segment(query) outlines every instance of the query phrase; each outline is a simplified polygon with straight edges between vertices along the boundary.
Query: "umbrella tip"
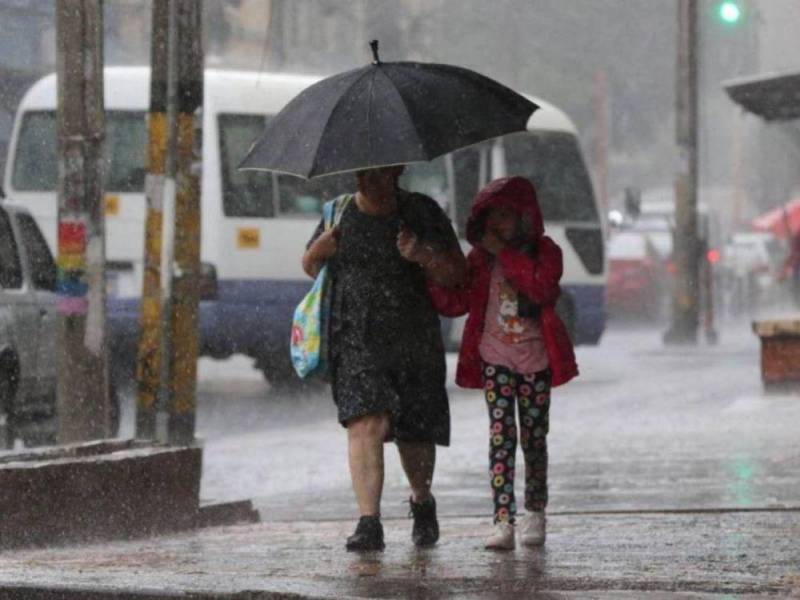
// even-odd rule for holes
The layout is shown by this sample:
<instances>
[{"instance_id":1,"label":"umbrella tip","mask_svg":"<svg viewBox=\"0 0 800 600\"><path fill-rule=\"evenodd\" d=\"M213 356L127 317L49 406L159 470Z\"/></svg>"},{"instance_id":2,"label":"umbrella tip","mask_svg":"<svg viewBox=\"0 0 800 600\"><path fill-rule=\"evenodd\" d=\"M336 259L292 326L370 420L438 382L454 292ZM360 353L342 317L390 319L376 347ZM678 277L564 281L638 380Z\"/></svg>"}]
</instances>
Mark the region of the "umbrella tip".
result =
<instances>
[{"instance_id":1,"label":"umbrella tip","mask_svg":"<svg viewBox=\"0 0 800 600\"><path fill-rule=\"evenodd\" d=\"M381 63L378 52L379 43L377 39L369 41L369 44L371 48L373 56L373 64L377 65Z\"/></svg>"}]
</instances>

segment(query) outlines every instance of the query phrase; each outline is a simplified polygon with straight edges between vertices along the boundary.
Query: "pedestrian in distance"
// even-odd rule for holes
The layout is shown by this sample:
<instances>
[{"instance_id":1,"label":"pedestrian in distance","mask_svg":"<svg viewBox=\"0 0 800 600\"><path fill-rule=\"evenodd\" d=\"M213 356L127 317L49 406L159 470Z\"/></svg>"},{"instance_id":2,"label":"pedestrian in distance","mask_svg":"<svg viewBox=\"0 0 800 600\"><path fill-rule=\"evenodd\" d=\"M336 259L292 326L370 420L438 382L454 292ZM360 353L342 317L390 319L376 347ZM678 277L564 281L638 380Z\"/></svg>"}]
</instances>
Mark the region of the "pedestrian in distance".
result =
<instances>
[{"instance_id":1,"label":"pedestrian in distance","mask_svg":"<svg viewBox=\"0 0 800 600\"><path fill-rule=\"evenodd\" d=\"M326 231L321 221L303 257L303 269L313 278L325 263L332 273L329 356L332 391L340 422L347 430L349 467L360 518L354 534L347 539L346 550L359 551L383 550L385 537L379 515L384 476L384 442L395 440L411 488L410 515L414 517L412 539L419 548L434 545L439 536L435 499L431 492L437 445L448 446L450 434L449 404L445 384L446 365L439 319L426 290L429 282L445 289L463 283L467 265L449 220L433 198L400 190L398 181L404 167L394 166L356 172L357 193L336 200L345 204L337 225Z\"/></svg>"},{"instance_id":2,"label":"pedestrian in distance","mask_svg":"<svg viewBox=\"0 0 800 600\"><path fill-rule=\"evenodd\" d=\"M494 505L494 526L485 543L487 549L506 550L515 548L516 529L524 546L544 545L546 534L545 510L548 502L548 462L547 441L551 387L563 384L579 374L567 328L556 314L555 305L560 293L559 281L563 272L561 248L544 233L544 225L533 185L523 177L508 177L492 181L477 194L467 225L467 238L473 247L467 257L468 271L465 284L457 288L447 288L432 281L428 289L434 304L441 314L452 317L467 314L455 381L464 388L483 388L489 414L490 428L489 473ZM525 514L517 525L514 487L516 450L518 437L525 463ZM519 414L519 428L517 424L515 404Z\"/></svg>"}]
</instances>

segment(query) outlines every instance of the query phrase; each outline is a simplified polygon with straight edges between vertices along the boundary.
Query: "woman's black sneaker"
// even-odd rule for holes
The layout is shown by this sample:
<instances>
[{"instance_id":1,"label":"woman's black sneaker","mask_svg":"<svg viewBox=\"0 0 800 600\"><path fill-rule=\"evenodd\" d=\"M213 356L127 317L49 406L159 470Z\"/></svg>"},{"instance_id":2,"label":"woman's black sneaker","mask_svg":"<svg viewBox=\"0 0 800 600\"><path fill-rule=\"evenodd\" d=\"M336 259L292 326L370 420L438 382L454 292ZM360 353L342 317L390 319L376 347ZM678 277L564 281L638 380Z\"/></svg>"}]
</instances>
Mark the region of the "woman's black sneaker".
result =
<instances>
[{"instance_id":1,"label":"woman's black sneaker","mask_svg":"<svg viewBox=\"0 0 800 600\"><path fill-rule=\"evenodd\" d=\"M380 551L384 549L384 534L382 525L379 516L361 516L354 534L347 538L346 549L349 551Z\"/></svg>"},{"instance_id":2,"label":"woman's black sneaker","mask_svg":"<svg viewBox=\"0 0 800 600\"><path fill-rule=\"evenodd\" d=\"M426 547L433 546L439 540L439 528L436 511L436 505L435 498L431 495L429 498L419 503L417 503L410 499L410 515L414 520L412 535L412 539L417 547Z\"/></svg>"}]
</instances>

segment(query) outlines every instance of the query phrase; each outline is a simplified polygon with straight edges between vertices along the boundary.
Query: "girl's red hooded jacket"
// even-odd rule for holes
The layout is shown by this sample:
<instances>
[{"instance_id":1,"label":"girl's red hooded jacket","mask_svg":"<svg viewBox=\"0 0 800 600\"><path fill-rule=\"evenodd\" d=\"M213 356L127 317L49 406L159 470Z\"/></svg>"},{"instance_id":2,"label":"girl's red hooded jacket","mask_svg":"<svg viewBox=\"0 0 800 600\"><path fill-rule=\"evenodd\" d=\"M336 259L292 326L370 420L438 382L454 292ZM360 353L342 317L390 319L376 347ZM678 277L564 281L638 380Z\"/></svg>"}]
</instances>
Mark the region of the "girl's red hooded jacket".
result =
<instances>
[{"instance_id":1,"label":"girl's red hooded jacket","mask_svg":"<svg viewBox=\"0 0 800 600\"><path fill-rule=\"evenodd\" d=\"M448 289L429 281L429 292L434 306L443 316L456 317L468 313L463 335L456 376L457 385L468 388L482 388L482 362L479 352L490 289L491 274L494 257L480 246L481 223L485 222L485 212L490 208L504 206L513 209L526 224L530 244L536 248L535 259L508 246L497 255L506 277L515 289L541 308L539 322L549 361L553 386L564 384L578 374L573 348L565 326L555 311L555 305L560 293L559 281L563 273L562 254L558 245L544 234L544 225L533 185L523 177L508 177L492 181L479 192L476 198L468 225L468 241L474 246L468 256L468 272L466 284L459 288Z\"/></svg>"}]
</instances>

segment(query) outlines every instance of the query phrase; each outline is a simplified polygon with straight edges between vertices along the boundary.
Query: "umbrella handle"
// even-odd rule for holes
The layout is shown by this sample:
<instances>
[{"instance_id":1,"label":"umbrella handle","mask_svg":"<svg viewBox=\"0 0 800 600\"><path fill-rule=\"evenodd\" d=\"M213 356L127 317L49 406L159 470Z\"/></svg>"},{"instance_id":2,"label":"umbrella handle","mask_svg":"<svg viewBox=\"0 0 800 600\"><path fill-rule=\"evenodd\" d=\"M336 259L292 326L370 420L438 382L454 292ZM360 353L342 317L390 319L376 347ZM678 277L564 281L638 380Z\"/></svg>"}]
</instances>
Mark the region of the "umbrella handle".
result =
<instances>
[{"instance_id":1,"label":"umbrella handle","mask_svg":"<svg viewBox=\"0 0 800 600\"><path fill-rule=\"evenodd\" d=\"M369 42L373 55L373 64L377 65L381 64L378 53L379 41L376 39Z\"/></svg>"}]
</instances>

